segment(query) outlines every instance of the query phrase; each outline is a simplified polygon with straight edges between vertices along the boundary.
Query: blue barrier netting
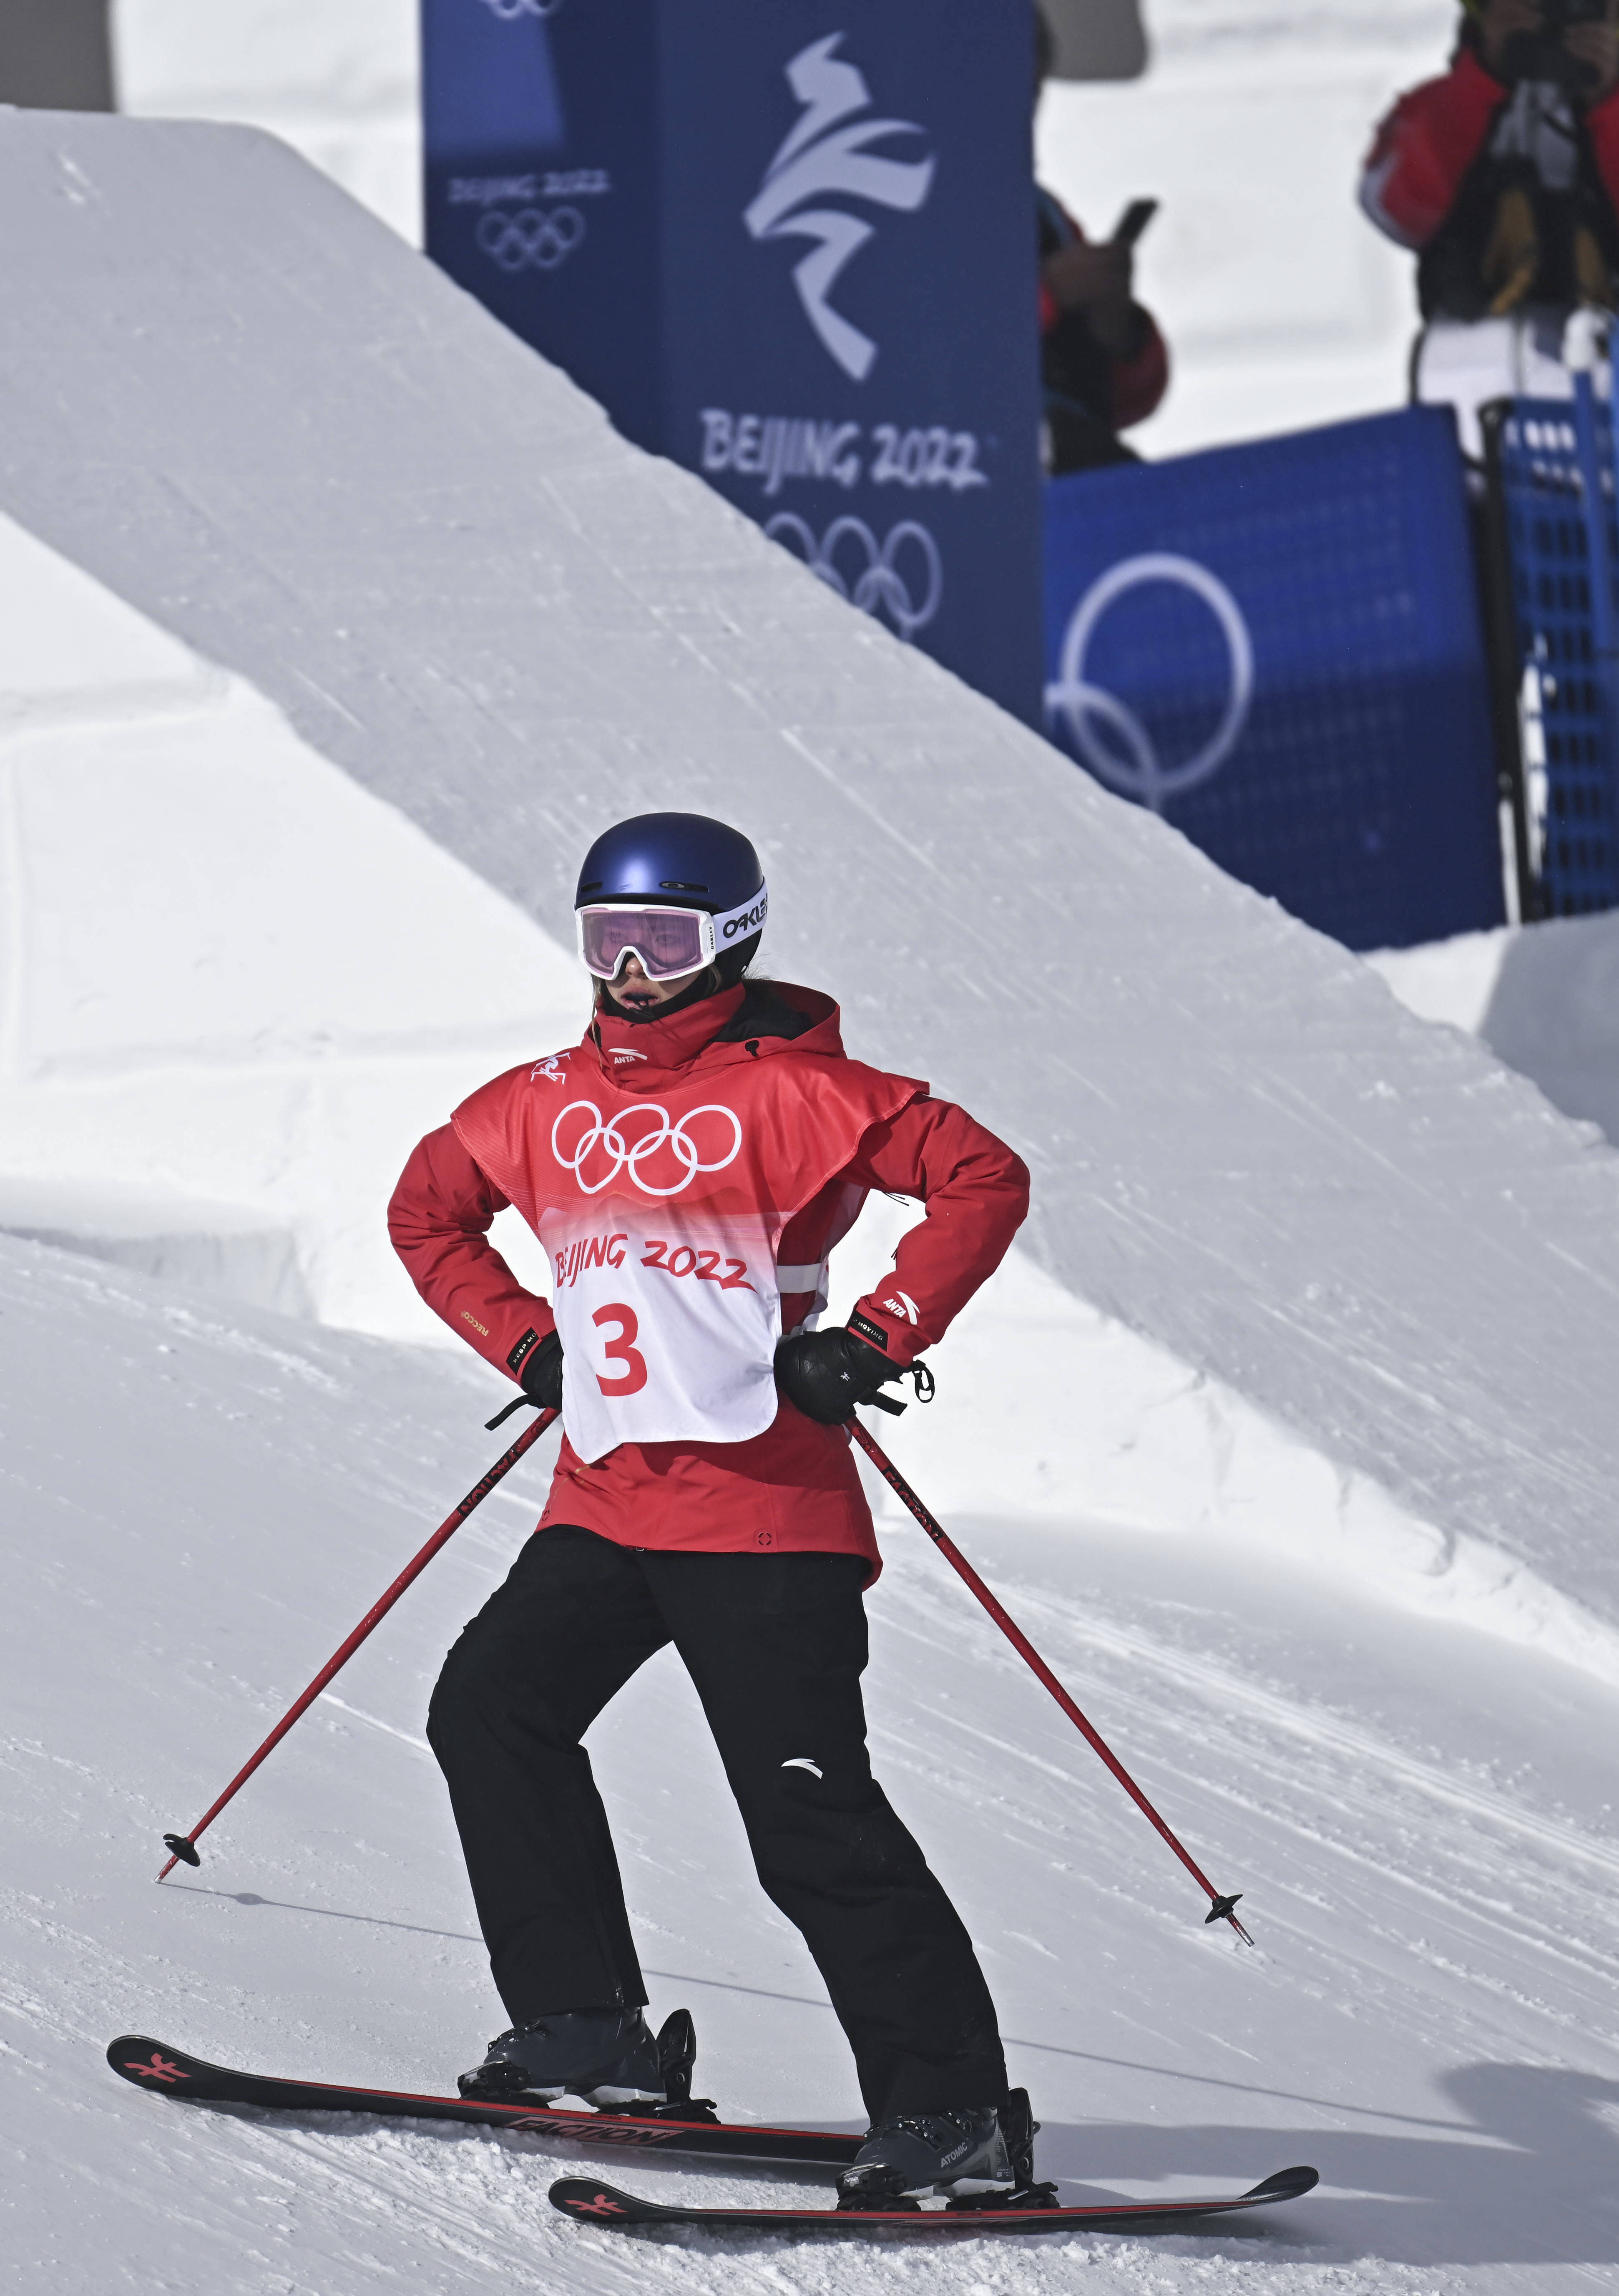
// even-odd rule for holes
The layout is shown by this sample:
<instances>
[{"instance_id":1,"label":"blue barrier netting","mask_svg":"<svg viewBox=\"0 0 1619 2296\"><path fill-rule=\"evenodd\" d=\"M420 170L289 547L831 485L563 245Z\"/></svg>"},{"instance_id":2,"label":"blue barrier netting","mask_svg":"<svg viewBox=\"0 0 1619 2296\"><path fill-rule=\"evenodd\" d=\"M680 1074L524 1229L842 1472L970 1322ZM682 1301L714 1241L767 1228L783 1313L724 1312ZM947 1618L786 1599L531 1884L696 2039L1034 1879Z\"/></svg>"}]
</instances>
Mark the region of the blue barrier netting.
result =
<instances>
[{"instance_id":1,"label":"blue barrier netting","mask_svg":"<svg viewBox=\"0 0 1619 2296\"><path fill-rule=\"evenodd\" d=\"M1449 409L1421 407L1272 440L1056 480L1046 492L1046 721L1051 735L1108 786L1157 810L1230 872L1353 948L1407 945L1502 922L1505 906L1486 668L1460 456Z\"/></svg>"},{"instance_id":2,"label":"blue barrier netting","mask_svg":"<svg viewBox=\"0 0 1619 2296\"><path fill-rule=\"evenodd\" d=\"M1494 477L1500 489L1518 655L1520 734L1527 788L1528 861L1542 914L1567 916L1619 906L1619 838L1615 834L1619 777L1619 531L1615 529L1614 431L1607 410L1596 405L1589 377L1581 376L1574 402L1516 400L1495 433Z\"/></svg>"}]
</instances>

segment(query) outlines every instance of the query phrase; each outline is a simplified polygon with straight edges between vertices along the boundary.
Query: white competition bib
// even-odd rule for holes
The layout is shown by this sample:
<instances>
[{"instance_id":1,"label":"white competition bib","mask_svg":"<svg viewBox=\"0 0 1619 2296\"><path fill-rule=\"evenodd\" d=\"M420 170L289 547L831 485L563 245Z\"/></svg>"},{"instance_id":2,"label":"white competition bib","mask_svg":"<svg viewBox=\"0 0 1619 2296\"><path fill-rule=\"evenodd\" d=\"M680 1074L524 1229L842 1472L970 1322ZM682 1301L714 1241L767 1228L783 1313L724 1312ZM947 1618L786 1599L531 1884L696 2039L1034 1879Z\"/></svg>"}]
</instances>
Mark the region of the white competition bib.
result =
<instances>
[{"instance_id":1,"label":"white competition bib","mask_svg":"<svg viewBox=\"0 0 1619 2296\"><path fill-rule=\"evenodd\" d=\"M745 1441L770 1426L778 1406L773 1360L781 1323L772 1239L763 1221L613 1199L575 1207L545 1209L538 1227L553 1271L552 1304L565 1355L563 1419L568 1439L582 1460L593 1463L621 1442Z\"/></svg>"}]
</instances>

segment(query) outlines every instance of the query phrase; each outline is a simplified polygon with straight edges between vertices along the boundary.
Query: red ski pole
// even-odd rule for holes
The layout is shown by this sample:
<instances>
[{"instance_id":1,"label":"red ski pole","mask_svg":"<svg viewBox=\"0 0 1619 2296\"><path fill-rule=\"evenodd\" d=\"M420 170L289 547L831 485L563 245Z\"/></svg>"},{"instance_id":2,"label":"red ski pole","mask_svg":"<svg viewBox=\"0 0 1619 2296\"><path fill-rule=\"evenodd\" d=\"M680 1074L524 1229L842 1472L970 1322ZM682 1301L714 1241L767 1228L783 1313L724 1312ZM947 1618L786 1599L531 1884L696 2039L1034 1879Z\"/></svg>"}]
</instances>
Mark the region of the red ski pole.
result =
<instances>
[{"instance_id":1,"label":"red ski pole","mask_svg":"<svg viewBox=\"0 0 1619 2296\"><path fill-rule=\"evenodd\" d=\"M555 1410L544 1409L471 1489L350 1634L188 1834L167 1833L163 1838L171 1855L157 1878L161 1882L179 1862L200 1866L195 1841L226 1806L459 1527L559 1415ZM488 1423L492 1429L527 1398L520 1397Z\"/></svg>"},{"instance_id":2,"label":"red ski pole","mask_svg":"<svg viewBox=\"0 0 1619 2296\"><path fill-rule=\"evenodd\" d=\"M1242 1893L1222 1895L1214 1888L1024 1635L860 1422L853 1417L848 1423L854 1439L883 1478L954 1569L1116 1778L1212 1901L1205 1925L1223 1919L1229 1923L1238 1936L1252 1946L1253 1939L1233 1910Z\"/></svg>"}]
</instances>

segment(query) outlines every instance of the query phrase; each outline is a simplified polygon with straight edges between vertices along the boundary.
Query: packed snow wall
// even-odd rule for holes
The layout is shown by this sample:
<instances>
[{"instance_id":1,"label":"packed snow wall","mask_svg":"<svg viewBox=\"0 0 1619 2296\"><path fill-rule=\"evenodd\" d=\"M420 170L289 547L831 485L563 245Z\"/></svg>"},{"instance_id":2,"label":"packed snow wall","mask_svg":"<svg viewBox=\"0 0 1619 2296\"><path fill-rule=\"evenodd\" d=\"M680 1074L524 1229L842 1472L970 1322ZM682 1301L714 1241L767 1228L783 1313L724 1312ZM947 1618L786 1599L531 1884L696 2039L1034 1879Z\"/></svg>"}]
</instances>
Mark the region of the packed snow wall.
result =
<instances>
[{"instance_id":1,"label":"packed snow wall","mask_svg":"<svg viewBox=\"0 0 1619 2296\"><path fill-rule=\"evenodd\" d=\"M22 528L0 517L0 1228L292 1314L415 1337L441 1328L413 1296L387 1243L380 1214L406 1146L487 1077L579 1024L577 966L539 927L388 804L314 750L246 680L222 672Z\"/></svg>"},{"instance_id":2,"label":"packed snow wall","mask_svg":"<svg viewBox=\"0 0 1619 2296\"><path fill-rule=\"evenodd\" d=\"M1619 1160L1469 1041L1408 1016L1366 967L1227 880L1161 823L1108 796L1044 743L845 605L691 478L626 446L591 403L285 148L247 131L36 114L0 119L0 264L11 322L0 356L0 509L285 714L300 738L560 939L580 846L607 818L661 804L733 816L765 849L773 888L772 967L839 994L852 1046L968 1101L1018 1144L1036 1174L1030 1244L1062 1283L1438 1524L1558 1574L1574 1557L1586 1594L1619 1620L1619 1574L1608 1529L1618 1443L1608 1398L1619 1321Z\"/></svg>"}]
</instances>

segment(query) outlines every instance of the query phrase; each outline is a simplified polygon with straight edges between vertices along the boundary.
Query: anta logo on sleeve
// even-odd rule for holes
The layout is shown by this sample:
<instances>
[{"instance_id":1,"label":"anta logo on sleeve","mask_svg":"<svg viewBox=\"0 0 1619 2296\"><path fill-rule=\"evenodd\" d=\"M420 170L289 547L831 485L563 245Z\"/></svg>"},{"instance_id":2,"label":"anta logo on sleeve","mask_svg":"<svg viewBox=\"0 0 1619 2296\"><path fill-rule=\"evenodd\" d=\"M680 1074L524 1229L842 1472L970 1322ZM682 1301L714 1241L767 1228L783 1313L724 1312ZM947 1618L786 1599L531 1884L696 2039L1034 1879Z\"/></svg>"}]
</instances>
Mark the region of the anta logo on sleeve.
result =
<instances>
[{"instance_id":1,"label":"anta logo on sleeve","mask_svg":"<svg viewBox=\"0 0 1619 2296\"><path fill-rule=\"evenodd\" d=\"M912 213L922 208L932 188L936 161L930 156L909 160L875 152L871 146L926 133L918 123L880 117L854 123L854 115L868 111L872 101L862 71L835 53L846 36L839 31L803 48L785 67L785 77L805 111L769 163L763 184L743 215L747 228L756 242L798 238L814 243L791 274L803 309L823 348L851 380L864 382L879 353L876 342L831 306L830 296L846 266L873 236L877 226L839 201Z\"/></svg>"}]
</instances>

